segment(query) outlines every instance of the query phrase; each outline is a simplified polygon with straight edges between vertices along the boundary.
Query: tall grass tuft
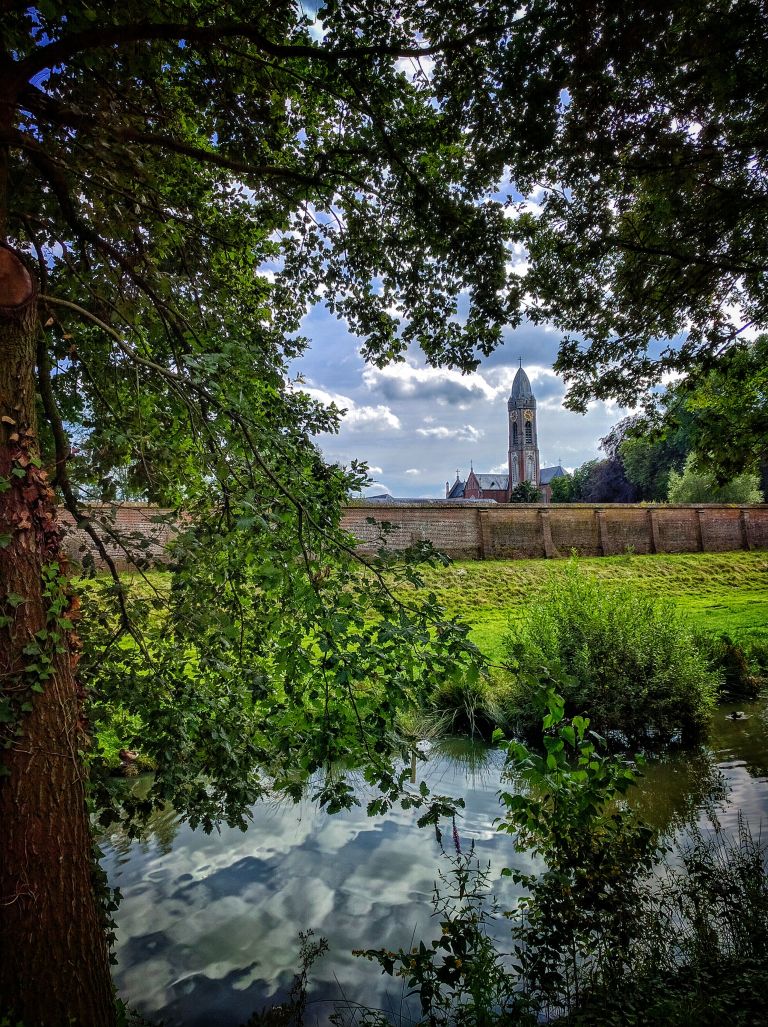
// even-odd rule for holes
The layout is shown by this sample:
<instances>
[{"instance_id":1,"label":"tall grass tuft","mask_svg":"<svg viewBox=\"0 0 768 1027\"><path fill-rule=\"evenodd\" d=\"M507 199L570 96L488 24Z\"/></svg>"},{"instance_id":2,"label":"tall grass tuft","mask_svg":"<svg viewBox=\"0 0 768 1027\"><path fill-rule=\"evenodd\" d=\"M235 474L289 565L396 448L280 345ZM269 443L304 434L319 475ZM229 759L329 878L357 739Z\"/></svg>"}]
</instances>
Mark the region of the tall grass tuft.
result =
<instances>
[{"instance_id":1,"label":"tall grass tuft","mask_svg":"<svg viewBox=\"0 0 768 1027\"><path fill-rule=\"evenodd\" d=\"M422 712L424 718L432 727L432 735L464 735L489 741L496 727L505 725L505 714L502 702L494 692L491 682L483 677L472 680L441 682L436 686Z\"/></svg>"},{"instance_id":2,"label":"tall grass tuft","mask_svg":"<svg viewBox=\"0 0 768 1027\"><path fill-rule=\"evenodd\" d=\"M505 638L506 657L515 677L508 702L519 729L524 733L536 727L540 714L531 684L544 668L556 682L570 716L581 712L589 716L595 731L611 736L620 735L630 744L660 745L673 740L691 741L703 735L718 692L718 675L710 670L693 634L669 602L648 596L621 582L604 583L584 575L574 559L563 574L553 575L544 593L533 601Z\"/></svg>"}]
</instances>

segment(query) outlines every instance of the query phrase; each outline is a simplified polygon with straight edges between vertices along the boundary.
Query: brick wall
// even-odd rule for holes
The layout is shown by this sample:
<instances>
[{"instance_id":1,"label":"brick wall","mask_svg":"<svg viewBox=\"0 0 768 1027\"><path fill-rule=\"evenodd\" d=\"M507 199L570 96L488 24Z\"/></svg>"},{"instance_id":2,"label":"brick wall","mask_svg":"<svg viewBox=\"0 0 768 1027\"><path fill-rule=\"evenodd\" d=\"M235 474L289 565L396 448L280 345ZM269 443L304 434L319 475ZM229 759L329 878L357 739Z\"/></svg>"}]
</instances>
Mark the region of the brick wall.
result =
<instances>
[{"instance_id":1,"label":"brick wall","mask_svg":"<svg viewBox=\"0 0 768 1027\"><path fill-rule=\"evenodd\" d=\"M348 504L343 517L343 526L359 540L361 554L372 553L382 545L381 521L392 525L383 544L398 550L425 539L454 559L496 559L568 556L572 550L581 555L614 555L631 549L634 553L720 551L748 548L768 548L768 505L728 506L713 505L669 506L559 504L549 505L459 505L437 500L424 504L382 504L362 501ZM129 565L128 553L161 560L174 527L165 519L169 512L138 503L126 503L111 508L91 507L90 514L101 535L114 531L122 540L107 542L108 551L119 568ZM65 543L71 558L79 562L94 547L86 533L74 529L72 518L64 512L61 518L70 526Z\"/></svg>"},{"instance_id":2,"label":"brick wall","mask_svg":"<svg viewBox=\"0 0 768 1027\"><path fill-rule=\"evenodd\" d=\"M383 521L393 526L386 532L386 545L391 548L403 549L420 541L429 540L437 548L456 559L483 559L483 545L480 538L478 516L480 507L466 507L443 501L410 506L360 502L351 504L346 508L342 521L343 527L359 540L361 552L372 553L382 545L382 531L378 525ZM377 524L367 523L373 517Z\"/></svg>"},{"instance_id":3,"label":"brick wall","mask_svg":"<svg viewBox=\"0 0 768 1027\"><path fill-rule=\"evenodd\" d=\"M716 551L768 547L768 505L738 506L704 505L653 507L629 504L586 505L582 504L471 506L456 507L442 500L425 505L382 505L363 501L347 506L342 524L360 541L363 554L375 550L376 527L366 523L366 518L390 521L395 527L386 544L399 549L425 538L453 558L494 559L569 555L570 551L593 556L620 554L632 549L635 553Z\"/></svg>"},{"instance_id":4,"label":"brick wall","mask_svg":"<svg viewBox=\"0 0 768 1027\"><path fill-rule=\"evenodd\" d=\"M140 503L122 503L112 506L89 506L88 513L94 527L104 542L106 550L118 569L124 569L137 560L167 560L167 545L174 533L174 526L168 519L170 511ZM96 551L91 537L83 530L76 529L74 520L66 510L60 509L59 515L65 527L64 549L71 560L80 564L87 553L92 553L97 566L104 567L104 562Z\"/></svg>"}]
</instances>

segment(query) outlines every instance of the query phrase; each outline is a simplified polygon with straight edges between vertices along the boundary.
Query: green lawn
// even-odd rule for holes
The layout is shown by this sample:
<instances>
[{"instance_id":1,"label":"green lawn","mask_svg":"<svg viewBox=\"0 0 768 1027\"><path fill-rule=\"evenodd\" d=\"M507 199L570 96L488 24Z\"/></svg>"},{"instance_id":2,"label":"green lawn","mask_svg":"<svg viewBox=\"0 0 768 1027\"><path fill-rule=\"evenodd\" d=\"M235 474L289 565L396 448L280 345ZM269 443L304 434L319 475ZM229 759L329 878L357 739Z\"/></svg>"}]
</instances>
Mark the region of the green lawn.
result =
<instances>
[{"instance_id":1,"label":"green lawn","mask_svg":"<svg viewBox=\"0 0 768 1027\"><path fill-rule=\"evenodd\" d=\"M737 551L726 553L630 556L579 559L579 565L584 571L600 579L632 581L638 588L673 600L694 628L713 633L725 632L742 639L759 635L768 640L768 551L751 552ZM513 561L456 562L448 568L429 571L426 580L449 612L471 625L473 641L492 659L501 655L501 640L510 622L542 591L550 577L563 573L566 561L517 560Z\"/></svg>"},{"instance_id":2,"label":"green lawn","mask_svg":"<svg viewBox=\"0 0 768 1027\"><path fill-rule=\"evenodd\" d=\"M760 636L768 643L768 550L753 552L737 551L725 553L633 556L627 555L599 558L579 558L579 566L589 574L604 580L629 580L656 596L671 598L695 628L712 633L726 632L737 639ZM492 659L500 657L502 639L510 622L543 590L551 576L563 573L568 561L532 560L458 561L448 567L425 571L426 582L449 613L470 624L472 640ZM169 575L153 571L148 577L154 586L162 591L168 587ZM129 577L140 594L152 590L140 576Z\"/></svg>"}]
</instances>

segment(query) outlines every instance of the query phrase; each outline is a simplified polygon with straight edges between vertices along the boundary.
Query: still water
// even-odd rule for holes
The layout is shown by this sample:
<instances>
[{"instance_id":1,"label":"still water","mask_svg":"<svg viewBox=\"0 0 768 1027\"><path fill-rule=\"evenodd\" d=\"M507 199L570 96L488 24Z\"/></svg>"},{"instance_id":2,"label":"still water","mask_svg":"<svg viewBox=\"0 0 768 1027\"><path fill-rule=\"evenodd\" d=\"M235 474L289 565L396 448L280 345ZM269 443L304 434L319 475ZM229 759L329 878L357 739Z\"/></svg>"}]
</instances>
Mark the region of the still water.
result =
<instances>
[{"instance_id":1,"label":"still water","mask_svg":"<svg viewBox=\"0 0 768 1027\"><path fill-rule=\"evenodd\" d=\"M248 831L230 829L208 836L179 822L171 811L154 816L142 840L130 842L117 831L103 837L104 864L111 886L121 890L114 976L121 996L146 1017L172 1027L236 1027L255 1011L285 998L295 973L299 931L310 928L328 940L331 950L312 967L307 1022L326 1023L335 1004L344 1001L387 1009L396 1019L406 1002L398 981L382 976L377 966L350 954L357 947L409 947L413 939L431 939L432 886L446 862L432 828L418 829L414 811L396 811L378 819L365 816L366 794L360 785L361 808L329 817L308 801L297 805L257 805ZM728 719L735 707L719 708L708 748L651 762L634 800L646 819L678 839L692 822L710 831L713 817L725 831L735 831L740 810L755 834L768 814L768 702L740 705L746 719ZM465 799L466 808L457 828L463 850L473 843L481 863L490 865L493 890L503 909L513 906L516 886L499 874L504 866L531 869L525 856L513 852L510 837L494 832L502 759L500 752L464 741L447 740L434 747L417 772L433 790ZM495 929L503 948L506 928L502 919Z\"/></svg>"}]
</instances>

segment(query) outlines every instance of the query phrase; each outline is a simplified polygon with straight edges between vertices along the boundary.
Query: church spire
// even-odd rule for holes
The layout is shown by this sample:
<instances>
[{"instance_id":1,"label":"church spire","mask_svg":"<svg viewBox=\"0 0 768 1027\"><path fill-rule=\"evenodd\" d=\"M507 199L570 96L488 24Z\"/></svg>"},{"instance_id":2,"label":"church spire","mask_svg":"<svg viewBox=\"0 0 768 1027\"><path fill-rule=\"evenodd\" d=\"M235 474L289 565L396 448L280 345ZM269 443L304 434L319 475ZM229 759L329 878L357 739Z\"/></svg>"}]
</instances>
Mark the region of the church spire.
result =
<instances>
[{"instance_id":1,"label":"church spire","mask_svg":"<svg viewBox=\"0 0 768 1027\"><path fill-rule=\"evenodd\" d=\"M508 461L509 467L509 488L511 492L518 483L525 481L538 485L540 472L537 427L536 401L527 375L521 364L515 375L508 403L509 435Z\"/></svg>"},{"instance_id":2,"label":"church spire","mask_svg":"<svg viewBox=\"0 0 768 1027\"><path fill-rule=\"evenodd\" d=\"M530 408L535 407L535 399L533 395L531 385L527 375L521 365L516 373L513 382L508 404L518 406L524 406Z\"/></svg>"}]
</instances>

